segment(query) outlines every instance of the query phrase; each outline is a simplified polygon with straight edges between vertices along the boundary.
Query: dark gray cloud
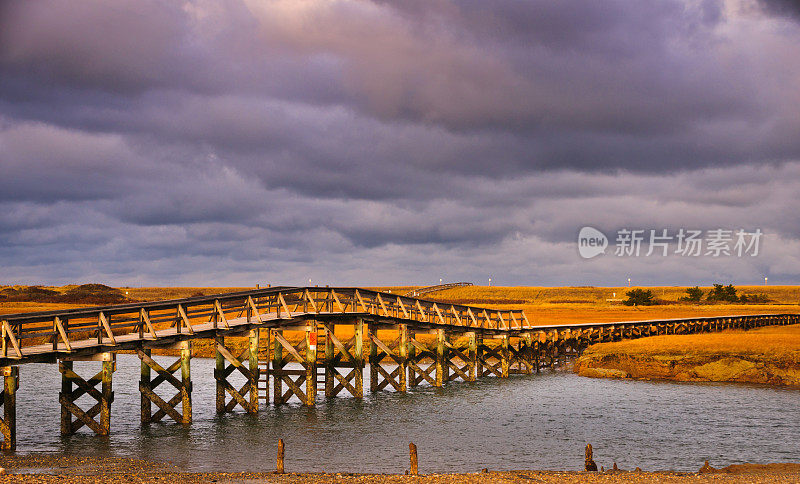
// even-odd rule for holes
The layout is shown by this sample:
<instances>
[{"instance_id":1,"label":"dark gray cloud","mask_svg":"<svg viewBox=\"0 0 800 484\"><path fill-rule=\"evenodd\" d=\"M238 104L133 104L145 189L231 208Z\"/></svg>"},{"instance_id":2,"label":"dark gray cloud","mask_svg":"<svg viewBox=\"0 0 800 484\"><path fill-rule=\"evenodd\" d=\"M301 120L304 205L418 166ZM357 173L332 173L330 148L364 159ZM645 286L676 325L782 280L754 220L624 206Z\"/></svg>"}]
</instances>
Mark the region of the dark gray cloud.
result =
<instances>
[{"instance_id":1,"label":"dark gray cloud","mask_svg":"<svg viewBox=\"0 0 800 484\"><path fill-rule=\"evenodd\" d=\"M310 1L202 0L163 2L36 0L0 3L0 282L67 282L96 280L124 284L250 284L259 279L298 285L311 280L345 284L412 283L446 278L536 284L615 284L621 270L652 283L698 283L722 276L752 283L768 274L773 281L798 282L800 221L795 209L800 191L800 89L800 31L794 3L772 0L628 2L550 1ZM584 224L612 233L621 228L762 228L767 234L764 256L750 260L577 258L574 238Z\"/></svg>"}]
</instances>

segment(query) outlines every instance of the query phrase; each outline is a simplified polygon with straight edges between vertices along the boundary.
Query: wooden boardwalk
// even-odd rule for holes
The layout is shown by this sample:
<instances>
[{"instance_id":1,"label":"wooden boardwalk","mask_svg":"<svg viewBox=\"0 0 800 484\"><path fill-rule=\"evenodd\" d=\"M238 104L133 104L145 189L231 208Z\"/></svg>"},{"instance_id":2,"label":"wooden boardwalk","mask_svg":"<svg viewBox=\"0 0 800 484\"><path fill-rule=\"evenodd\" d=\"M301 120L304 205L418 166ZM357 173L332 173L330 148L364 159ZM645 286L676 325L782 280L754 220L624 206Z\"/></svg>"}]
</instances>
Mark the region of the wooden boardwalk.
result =
<instances>
[{"instance_id":1,"label":"wooden boardwalk","mask_svg":"<svg viewBox=\"0 0 800 484\"><path fill-rule=\"evenodd\" d=\"M443 303L356 288L280 287L155 302L2 316L2 349L0 365L5 378L1 399L4 414L0 420L4 449L16 448L16 390L19 384L19 365L34 362L57 363L63 379L58 399L61 406L61 433L70 435L85 426L101 436L109 433L113 398L112 383L117 351L132 351L141 359L141 422L146 423L169 419L182 424L192 423L191 343L197 339L215 340L216 410L221 413L239 408L255 414L264 403L283 404L295 397L304 405L314 405L320 393L329 399L343 393L359 399L364 396L364 370L369 366L369 392L391 389L401 392L422 384L440 386L454 380L473 381L480 377L535 373L566 355L575 355L591 343L664 334L692 333L799 323L800 315L779 314L543 326L533 326L521 310L501 310ZM165 369L150 356L153 348L174 348L180 356ZM99 361L98 373L86 377L76 374L72 362L79 360ZM238 353L226 337L248 337L245 350ZM164 384L175 393L167 400L154 390ZM234 372L244 377L245 384L237 389L230 381ZM76 401L84 395L91 396L92 406L84 409Z\"/></svg>"}]
</instances>

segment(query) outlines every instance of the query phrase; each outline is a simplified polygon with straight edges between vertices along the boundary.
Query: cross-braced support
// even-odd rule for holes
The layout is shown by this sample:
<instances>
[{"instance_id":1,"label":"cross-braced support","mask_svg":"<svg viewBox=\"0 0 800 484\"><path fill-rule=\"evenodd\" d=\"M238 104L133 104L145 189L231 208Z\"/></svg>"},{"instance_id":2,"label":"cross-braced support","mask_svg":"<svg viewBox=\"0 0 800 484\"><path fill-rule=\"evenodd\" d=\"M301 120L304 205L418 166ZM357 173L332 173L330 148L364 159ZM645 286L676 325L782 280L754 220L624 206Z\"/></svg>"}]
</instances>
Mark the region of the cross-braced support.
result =
<instances>
[{"instance_id":1,"label":"cross-braced support","mask_svg":"<svg viewBox=\"0 0 800 484\"><path fill-rule=\"evenodd\" d=\"M407 359L408 375L408 384L412 387L416 387L424 381L436 387L436 379L435 375L436 367L436 352L432 351L417 340L413 331L409 330L409 354ZM425 364L428 360L430 362L426 367Z\"/></svg>"},{"instance_id":2,"label":"cross-braced support","mask_svg":"<svg viewBox=\"0 0 800 484\"><path fill-rule=\"evenodd\" d=\"M192 420L192 404L191 399L192 385L190 375L191 341L185 341L178 344L180 351L180 358L166 369L151 358L151 349L137 349L137 354L141 361L141 377L139 385L141 397L141 423L160 422L165 416L170 416L176 423L189 424ZM169 383L178 392L166 402L154 391L158 386L165 382ZM152 413L152 403L159 408L155 413ZM151 370L157 373L156 378L151 380ZM173 375L177 371L181 372L181 379ZM175 407L181 405L181 414L177 411Z\"/></svg>"},{"instance_id":3,"label":"cross-braced support","mask_svg":"<svg viewBox=\"0 0 800 484\"><path fill-rule=\"evenodd\" d=\"M62 375L62 390L58 397L61 405L61 435L71 435L85 425L99 435L106 436L110 431L110 421L111 405L113 401L112 376L115 369L115 360L113 353L102 353L88 360L93 361L102 360L102 370L87 381L73 371L73 360L63 360L59 362L59 370ZM88 395L96 401L92 407L85 411L77 405L76 401L83 395ZM101 385L101 390L96 389L97 385ZM73 384L77 387L73 391ZM99 416L99 420L95 419Z\"/></svg>"},{"instance_id":4,"label":"cross-braced support","mask_svg":"<svg viewBox=\"0 0 800 484\"><path fill-rule=\"evenodd\" d=\"M214 374L216 382L216 412L221 413L233 411L237 405L242 407L247 413L254 414L258 413L259 408L258 387L258 380L259 372L258 363L259 329L250 330L248 346L237 358L225 344L224 337L220 336L215 337L216 349L216 364ZM227 379L235 371L239 371L246 379L244 385L238 391ZM231 397L230 402L226 398L226 394Z\"/></svg>"},{"instance_id":5,"label":"cross-braced support","mask_svg":"<svg viewBox=\"0 0 800 484\"><path fill-rule=\"evenodd\" d=\"M374 325L369 325L368 330L368 340L370 344L370 391L375 392L380 391L390 385L398 392L404 392L407 390L406 373L406 359L407 343L404 342L404 334L407 339L407 327L405 330L401 329L398 339L393 342L387 344L380 340ZM381 365L382 361L387 358L391 359L397 366L390 372ZM394 350L398 350L396 356Z\"/></svg>"},{"instance_id":6,"label":"cross-braced support","mask_svg":"<svg viewBox=\"0 0 800 484\"><path fill-rule=\"evenodd\" d=\"M501 346L490 347L486 344L482 336L479 336L477 347L477 373L478 377L494 375L498 377L502 377L502 369L501 365L502 359L500 352L501 352Z\"/></svg>"},{"instance_id":7,"label":"cross-braced support","mask_svg":"<svg viewBox=\"0 0 800 484\"><path fill-rule=\"evenodd\" d=\"M2 432L3 440L0 449L7 451L13 451L16 447L16 394L19 384L19 366L13 366L11 367L3 367L2 372L4 381L2 393L0 393L0 403L3 407L3 416L0 420L0 431Z\"/></svg>"},{"instance_id":8,"label":"cross-braced support","mask_svg":"<svg viewBox=\"0 0 800 484\"><path fill-rule=\"evenodd\" d=\"M470 375L472 363L470 363L469 350L469 345L466 351L467 355L458 347L451 342L446 340L445 343L447 354L446 363L448 370L447 377L447 381L454 381L460 379L463 381L472 381Z\"/></svg>"},{"instance_id":9,"label":"cross-braced support","mask_svg":"<svg viewBox=\"0 0 800 484\"><path fill-rule=\"evenodd\" d=\"M272 338L274 342L272 368L271 373L273 381L273 400L276 405L284 404L293 396L297 396L304 405L311 406L315 405L317 377L316 362L316 352L317 333L316 322L309 321L305 327L305 336L296 347L283 337L283 331L279 329L272 330ZM304 368L299 370L284 369L286 365L293 362L298 363ZM284 383L287 387L286 393L282 390Z\"/></svg>"}]
</instances>

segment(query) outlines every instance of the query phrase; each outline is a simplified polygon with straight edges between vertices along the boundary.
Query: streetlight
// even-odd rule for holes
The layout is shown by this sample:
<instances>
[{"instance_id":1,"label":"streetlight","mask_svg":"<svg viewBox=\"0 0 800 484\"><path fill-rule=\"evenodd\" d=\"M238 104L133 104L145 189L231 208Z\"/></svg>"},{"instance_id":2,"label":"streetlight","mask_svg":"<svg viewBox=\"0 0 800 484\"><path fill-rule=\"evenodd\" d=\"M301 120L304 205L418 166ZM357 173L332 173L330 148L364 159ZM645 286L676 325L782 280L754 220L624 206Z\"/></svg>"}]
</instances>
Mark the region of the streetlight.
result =
<instances>
[{"instance_id":1,"label":"streetlight","mask_svg":"<svg viewBox=\"0 0 800 484\"><path fill-rule=\"evenodd\" d=\"M764 277L764 285L766 286L768 282L768 277Z\"/></svg>"},{"instance_id":2,"label":"streetlight","mask_svg":"<svg viewBox=\"0 0 800 484\"><path fill-rule=\"evenodd\" d=\"M491 285L492 279L490 278L492 277L488 278L488 283L490 287Z\"/></svg>"},{"instance_id":3,"label":"streetlight","mask_svg":"<svg viewBox=\"0 0 800 484\"><path fill-rule=\"evenodd\" d=\"M631 277L627 278L628 286L631 287L631 278L629 278Z\"/></svg>"},{"instance_id":4,"label":"streetlight","mask_svg":"<svg viewBox=\"0 0 800 484\"><path fill-rule=\"evenodd\" d=\"M441 277L439 280L439 284L441 285L443 281L443 280Z\"/></svg>"}]
</instances>

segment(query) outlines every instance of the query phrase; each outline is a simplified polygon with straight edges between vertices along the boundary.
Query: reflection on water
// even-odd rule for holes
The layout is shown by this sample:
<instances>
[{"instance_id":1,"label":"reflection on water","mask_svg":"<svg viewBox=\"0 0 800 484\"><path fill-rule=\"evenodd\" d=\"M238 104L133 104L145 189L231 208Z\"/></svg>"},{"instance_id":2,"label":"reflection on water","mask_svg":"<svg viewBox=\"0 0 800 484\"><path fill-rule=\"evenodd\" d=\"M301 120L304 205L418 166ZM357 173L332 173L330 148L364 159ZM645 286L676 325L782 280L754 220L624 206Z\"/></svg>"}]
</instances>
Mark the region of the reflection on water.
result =
<instances>
[{"instance_id":1,"label":"reflection on water","mask_svg":"<svg viewBox=\"0 0 800 484\"><path fill-rule=\"evenodd\" d=\"M192 360L194 422L186 427L172 423L139 425L139 361L134 355L119 355L114 381L115 400L112 407L112 436L101 439L83 428L78 435L62 438L59 434L59 404L60 377L56 365L34 364L21 366L18 399L18 452L45 451L165 460L191 471L274 471L277 439L285 439L287 471L372 472L402 473L407 466L408 441L414 441L419 449L421 472L533 469L581 470L584 445L592 442L598 465L610 466L614 460L623 468L640 467L645 470L697 470L706 458L716 466L747 462L787 462L800 460L795 440L800 426L800 391L749 386L684 384L587 379L563 372L500 379L487 377L476 383L452 383L441 389L422 387L405 394L382 392L358 400L344 396L328 402L321 399L313 410L296 404L264 408L257 417L240 413L216 416L214 402L213 359ZM76 371L85 376L99 370L99 363L75 362Z\"/></svg>"}]
</instances>

